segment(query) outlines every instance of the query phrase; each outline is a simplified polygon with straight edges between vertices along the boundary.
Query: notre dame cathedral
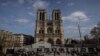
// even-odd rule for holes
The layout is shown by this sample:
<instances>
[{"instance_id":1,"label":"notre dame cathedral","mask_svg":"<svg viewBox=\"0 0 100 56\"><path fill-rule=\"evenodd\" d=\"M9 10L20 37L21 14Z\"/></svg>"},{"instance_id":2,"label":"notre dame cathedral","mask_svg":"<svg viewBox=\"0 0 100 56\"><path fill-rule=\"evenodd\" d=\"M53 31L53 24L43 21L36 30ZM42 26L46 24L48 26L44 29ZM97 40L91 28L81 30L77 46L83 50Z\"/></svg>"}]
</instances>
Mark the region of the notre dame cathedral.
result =
<instances>
[{"instance_id":1,"label":"notre dame cathedral","mask_svg":"<svg viewBox=\"0 0 100 56\"><path fill-rule=\"evenodd\" d=\"M45 41L52 44L53 45L60 45L64 44L64 40L63 29L62 24L61 11L59 9L55 9L52 11L52 15L50 20L47 16L48 16L48 15L45 9L38 9L37 14L36 26L35 33L35 42L44 41Z\"/></svg>"}]
</instances>

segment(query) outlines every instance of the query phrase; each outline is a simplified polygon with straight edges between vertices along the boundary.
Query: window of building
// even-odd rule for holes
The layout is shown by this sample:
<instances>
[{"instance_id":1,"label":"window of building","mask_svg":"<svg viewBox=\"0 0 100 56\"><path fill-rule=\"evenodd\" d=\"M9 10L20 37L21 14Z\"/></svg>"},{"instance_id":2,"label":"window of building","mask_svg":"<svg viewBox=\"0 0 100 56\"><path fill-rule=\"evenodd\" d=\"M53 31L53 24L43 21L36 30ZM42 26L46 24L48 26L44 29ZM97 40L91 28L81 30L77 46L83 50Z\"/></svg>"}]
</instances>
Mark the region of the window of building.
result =
<instances>
[{"instance_id":1,"label":"window of building","mask_svg":"<svg viewBox=\"0 0 100 56\"><path fill-rule=\"evenodd\" d=\"M45 17L45 13L44 12L40 12L40 16L39 14L40 20L44 21Z\"/></svg>"},{"instance_id":2,"label":"window of building","mask_svg":"<svg viewBox=\"0 0 100 56\"><path fill-rule=\"evenodd\" d=\"M55 14L55 20L59 20L60 18L60 16L58 12L56 13Z\"/></svg>"},{"instance_id":3,"label":"window of building","mask_svg":"<svg viewBox=\"0 0 100 56\"><path fill-rule=\"evenodd\" d=\"M40 35L41 34L44 34L44 30L40 29L42 30L39 30Z\"/></svg>"},{"instance_id":4,"label":"window of building","mask_svg":"<svg viewBox=\"0 0 100 56\"><path fill-rule=\"evenodd\" d=\"M48 28L47 31L48 33L52 33L52 28Z\"/></svg>"},{"instance_id":5,"label":"window of building","mask_svg":"<svg viewBox=\"0 0 100 56\"><path fill-rule=\"evenodd\" d=\"M58 33L56 34L60 33L60 30L55 30L55 33Z\"/></svg>"},{"instance_id":6,"label":"window of building","mask_svg":"<svg viewBox=\"0 0 100 56\"><path fill-rule=\"evenodd\" d=\"M47 22L47 25L51 25L53 24L49 22L48 24Z\"/></svg>"}]
</instances>

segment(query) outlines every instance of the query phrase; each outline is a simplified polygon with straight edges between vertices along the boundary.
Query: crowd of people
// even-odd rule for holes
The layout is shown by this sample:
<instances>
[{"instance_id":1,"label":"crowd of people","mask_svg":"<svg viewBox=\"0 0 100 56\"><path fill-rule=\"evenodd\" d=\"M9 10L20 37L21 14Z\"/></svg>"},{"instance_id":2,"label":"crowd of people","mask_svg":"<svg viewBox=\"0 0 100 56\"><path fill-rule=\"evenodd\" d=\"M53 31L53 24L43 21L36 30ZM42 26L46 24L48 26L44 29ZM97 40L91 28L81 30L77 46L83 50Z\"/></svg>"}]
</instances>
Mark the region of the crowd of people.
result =
<instances>
[{"instance_id":1,"label":"crowd of people","mask_svg":"<svg viewBox=\"0 0 100 56\"><path fill-rule=\"evenodd\" d=\"M97 56L97 51L93 49L93 50L91 50L89 52L86 52L86 50L85 49L82 49L79 51L80 50L70 49L69 51L68 49L59 48L59 50L56 49L57 48L49 49L49 48L46 48L44 49L44 52L42 48L39 48L35 50L32 50L32 51L27 51L23 49L20 49L16 51L11 55L10 56L45 56L46 55L46 56L50 56L50 55L52 56L53 55L53 56L56 56L57 55L57 56L62 56L62 53L64 56L68 56L69 54L70 56L80 56L81 55L81 56ZM8 56L9 56L9 55Z\"/></svg>"}]
</instances>

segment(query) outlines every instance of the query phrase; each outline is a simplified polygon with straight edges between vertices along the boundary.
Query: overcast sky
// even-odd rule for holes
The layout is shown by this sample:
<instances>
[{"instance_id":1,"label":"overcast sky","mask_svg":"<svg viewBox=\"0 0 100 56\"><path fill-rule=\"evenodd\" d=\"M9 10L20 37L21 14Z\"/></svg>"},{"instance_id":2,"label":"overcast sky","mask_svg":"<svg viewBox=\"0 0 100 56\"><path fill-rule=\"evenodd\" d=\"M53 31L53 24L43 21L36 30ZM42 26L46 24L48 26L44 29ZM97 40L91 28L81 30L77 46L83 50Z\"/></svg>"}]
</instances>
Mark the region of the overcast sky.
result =
<instances>
[{"instance_id":1,"label":"overcast sky","mask_svg":"<svg viewBox=\"0 0 100 56\"><path fill-rule=\"evenodd\" d=\"M78 17L79 19L81 28L82 36L86 35L84 34L89 34L89 33L92 27L93 28L99 21L100 23L100 0L0 0L0 28L3 29L8 30L15 33L22 33L30 35L33 35L34 36L35 25L36 15L37 8L45 8L49 16L51 16L52 10L56 8L59 8L61 11L63 21L64 35L65 38L79 38L79 36L77 27Z\"/></svg>"}]
</instances>

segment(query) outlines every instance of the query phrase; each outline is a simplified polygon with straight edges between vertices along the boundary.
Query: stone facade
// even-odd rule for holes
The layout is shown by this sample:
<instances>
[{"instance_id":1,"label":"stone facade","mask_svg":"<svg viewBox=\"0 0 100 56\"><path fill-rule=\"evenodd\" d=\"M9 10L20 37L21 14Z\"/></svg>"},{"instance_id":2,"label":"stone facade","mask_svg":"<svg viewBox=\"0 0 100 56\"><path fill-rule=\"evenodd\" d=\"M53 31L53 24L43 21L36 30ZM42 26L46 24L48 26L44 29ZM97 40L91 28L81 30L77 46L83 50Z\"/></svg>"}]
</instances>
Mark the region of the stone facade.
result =
<instances>
[{"instance_id":1,"label":"stone facade","mask_svg":"<svg viewBox=\"0 0 100 56\"><path fill-rule=\"evenodd\" d=\"M36 26L35 37L35 42L38 42L42 40L50 43L54 45L56 45L61 44L59 45L64 44L64 38L62 24L61 11L58 9L54 9L52 12L52 19L49 18L49 20L47 16L48 16L46 10L44 9L38 9L37 14Z\"/></svg>"},{"instance_id":2,"label":"stone facade","mask_svg":"<svg viewBox=\"0 0 100 56\"><path fill-rule=\"evenodd\" d=\"M3 30L0 30L0 49L1 47L0 52L2 48L2 52L5 53L6 53L7 49L12 49L16 47L23 47L24 41L24 36L21 34L15 34L11 32Z\"/></svg>"},{"instance_id":3,"label":"stone facade","mask_svg":"<svg viewBox=\"0 0 100 56\"><path fill-rule=\"evenodd\" d=\"M14 34L16 38L15 40L15 44L14 47L23 47L24 45L24 38L23 34Z\"/></svg>"},{"instance_id":4,"label":"stone facade","mask_svg":"<svg viewBox=\"0 0 100 56\"><path fill-rule=\"evenodd\" d=\"M15 39L15 37L12 32L1 30L0 31L0 42L1 46L8 48L10 47L13 48Z\"/></svg>"}]
</instances>

